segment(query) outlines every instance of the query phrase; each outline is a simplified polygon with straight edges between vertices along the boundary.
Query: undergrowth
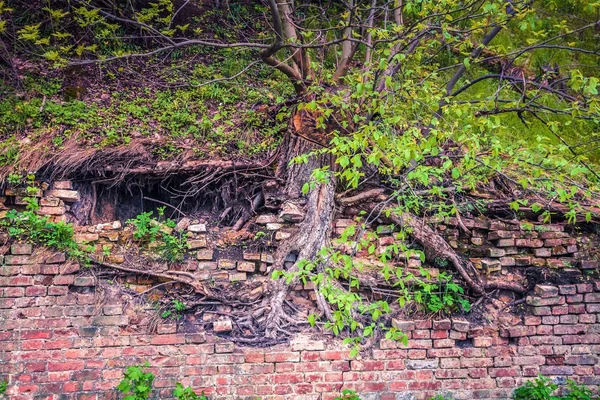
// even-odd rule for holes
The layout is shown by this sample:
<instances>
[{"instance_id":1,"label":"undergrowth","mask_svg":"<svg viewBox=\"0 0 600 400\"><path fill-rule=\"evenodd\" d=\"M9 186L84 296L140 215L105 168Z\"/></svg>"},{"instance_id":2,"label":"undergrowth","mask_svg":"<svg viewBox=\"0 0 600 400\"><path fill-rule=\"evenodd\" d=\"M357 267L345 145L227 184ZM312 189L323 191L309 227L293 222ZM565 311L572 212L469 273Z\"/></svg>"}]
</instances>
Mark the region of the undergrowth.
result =
<instances>
[{"instance_id":1,"label":"undergrowth","mask_svg":"<svg viewBox=\"0 0 600 400\"><path fill-rule=\"evenodd\" d=\"M26 198L28 203L25 211L18 211L14 209L8 210L4 216L4 218L0 218L0 227L5 229L11 237L23 242L45 246L63 252L69 257L85 262L86 258L86 252L82 250L78 244L74 239L74 230L73 225L62 221L54 222L49 217L36 214L39 206L36 198Z\"/></svg>"},{"instance_id":2,"label":"undergrowth","mask_svg":"<svg viewBox=\"0 0 600 400\"><path fill-rule=\"evenodd\" d=\"M126 222L134 227L133 238L140 244L151 248L159 257L168 262L177 262L183 260L185 253L188 248L187 237L183 234L175 231L176 222L170 218L164 219L164 207L158 207L159 219L153 217L153 212L146 212L140 214Z\"/></svg>"}]
</instances>

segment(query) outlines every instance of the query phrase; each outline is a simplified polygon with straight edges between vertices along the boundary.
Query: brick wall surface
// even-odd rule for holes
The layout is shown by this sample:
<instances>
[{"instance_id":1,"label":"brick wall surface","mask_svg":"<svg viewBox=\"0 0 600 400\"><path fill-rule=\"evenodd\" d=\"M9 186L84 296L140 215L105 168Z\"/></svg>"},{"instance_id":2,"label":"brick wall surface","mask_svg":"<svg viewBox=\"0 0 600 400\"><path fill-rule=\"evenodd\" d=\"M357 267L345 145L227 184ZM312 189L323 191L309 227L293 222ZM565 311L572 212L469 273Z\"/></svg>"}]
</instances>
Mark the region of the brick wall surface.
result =
<instances>
[{"instance_id":1,"label":"brick wall surface","mask_svg":"<svg viewBox=\"0 0 600 400\"><path fill-rule=\"evenodd\" d=\"M461 319L410 321L394 321L395 325L410 335L408 346L384 340L357 359L351 359L336 339L317 339L301 335L290 343L267 348L238 347L227 341L201 332L177 333L184 328L174 323L160 325L155 334L148 335L129 305L111 297L110 301L95 289L95 278L77 264L66 262L60 254L47 254L43 261L28 248L13 247L13 255L5 256L5 264L0 269L0 377L9 377L9 392L11 400L32 399L117 399L114 388L121 379L124 367L147 360L157 376L155 385L158 398L169 398L176 380L218 399L333 399L342 388L354 389L366 399L424 399L438 392L451 392L456 399L505 399L525 380L541 374L554 377L575 379L589 385L600 385L600 323L600 282L556 286L538 286L526 299L527 311L514 326L503 329L479 326Z\"/></svg>"},{"instance_id":2,"label":"brick wall surface","mask_svg":"<svg viewBox=\"0 0 600 400\"><path fill-rule=\"evenodd\" d=\"M515 316L508 327L494 321L485 326L458 318L436 321L394 321L395 326L409 335L408 346L383 340L353 360L337 339L300 336L289 343L267 348L238 347L225 339L203 332L203 327L222 332L231 331L231 321L204 313L199 324L186 319L161 323L150 335L148 327L156 311L142 301L135 301L136 293L146 292L157 282L144 276L128 275L120 278L119 287L128 290L112 290L110 282L65 259L63 253L48 253L26 244L16 244L0 255L0 379L8 379L10 400L120 399L114 389L127 366L147 361L156 375L155 398L168 399L177 380L209 395L211 399L334 399L344 387L359 392L364 400L423 400L437 393L451 393L454 399L509 399L515 387L540 374L564 381L567 377L592 386L600 386L600 320L600 282L586 281L584 276L597 276L600 243L599 236L563 223L545 224L538 221L503 222L482 218L461 218L462 230L455 218L431 221L452 247L469 256L475 267L492 279L525 283L524 268L534 267L566 273L584 283L556 286L539 285L526 297L522 315ZM285 209L278 215L259 215L252 223L269 238L269 247L263 251L237 248L220 240L220 228L209 226L202 220L180 220L177 228L188 232L190 251L184 263L172 267L186 270L200 281L253 285L253 291L264 289L276 244L293 233L301 216ZM132 229L117 221L88 226L77 226L75 239L85 247L95 249L96 257L113 264L123 264L131 243ZM40 189L40 214L62 221L69 220L71 206L81 199L71 182L56 182L43 193ZM398 241L394 226L373 226L378 232L376 254ZM290 294L290 300L302 308L313 302L315 294L309 284L296 286ZM0 199L0 217L8 207L23 207L22 195L37 195L7 189ZM351 209L336 221L334 236L340 235L353 222ZM422 267L418 257L396 260L410 270ZM356 255L356 263L370 264L374 260L366 250ZM423 264L435 274L437 268Z\"/></svg>"}]
</instances>

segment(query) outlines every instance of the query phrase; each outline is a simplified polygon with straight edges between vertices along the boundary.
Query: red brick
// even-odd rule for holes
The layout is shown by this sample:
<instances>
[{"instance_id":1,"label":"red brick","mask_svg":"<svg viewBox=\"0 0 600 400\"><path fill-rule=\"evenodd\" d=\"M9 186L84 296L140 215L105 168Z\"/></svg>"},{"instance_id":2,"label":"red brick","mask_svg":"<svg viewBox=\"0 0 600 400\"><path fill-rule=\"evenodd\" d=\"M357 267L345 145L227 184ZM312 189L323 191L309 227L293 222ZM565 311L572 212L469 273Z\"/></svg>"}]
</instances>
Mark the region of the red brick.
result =
<instances>
[{"instance_id":1,"label":"red brick","mask_svg":"<svg viewBox=\"0 0 600 400\"><path fill-rule=\"evenodd\" d=\"M76 371L84 368L84 361L68 361L66 362L49 362L48 365L48 371L52 372L53 371Z\"/></svg>"},{"instance_id":2,"label":"red brick","mask_svg":"<svg viewBox=\"0 0 600 400\"><path fill-rule=\"evenodd\" d=\"M59 275L54 277L53 282L54 285L72 285L74 281L75 277L72 275Z\"/></svg>"},{"instance_id":3,"label":"red brick","mask_svg":"<svg viewBox=\"0 0 600 400\"><path fill-rule=\"evenodd\" d=\"M277 353L265 353L265 362L296 362L300 361L300 352L281 352Z\"/></svg>"}]
</instances>

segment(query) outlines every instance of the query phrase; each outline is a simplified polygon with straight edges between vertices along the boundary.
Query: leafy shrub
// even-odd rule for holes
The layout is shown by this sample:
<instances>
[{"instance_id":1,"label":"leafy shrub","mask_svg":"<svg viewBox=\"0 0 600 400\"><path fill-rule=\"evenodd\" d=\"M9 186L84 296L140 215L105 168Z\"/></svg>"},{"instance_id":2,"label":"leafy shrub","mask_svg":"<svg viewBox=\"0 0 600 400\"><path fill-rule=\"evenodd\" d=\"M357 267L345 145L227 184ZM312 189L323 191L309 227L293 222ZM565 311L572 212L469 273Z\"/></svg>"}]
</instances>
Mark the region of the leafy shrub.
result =
<instances>
[{"instance_id":1,"label":"leafy shrub","mask_svg":"<svg viewBox=\"0 0 600 400\"><path fill-rule=\"evenodd\" d=\"M124 374L124 377L116 388L121 392L126 395L122 400L147 400L152 392L152 385L155 377L153 373L149 372L144 372L143 367L148 367L148 363L143 366L131 366L127 368Z\"/></svg>"},{"instance_id":2,"label":"leafy shrub","mask_svg":"<svg viewBox=\"0 0 600 400\"><path fill-rule=\"evenodd\" d=\"M172 234L176 224L174 220L167 219L162 222L153 217L153 212L146 212L138 215L134 218L126 222L134 226L134 230L133 237L141 244L145 244L154 247L161 258L169 262L175 262L183 260L185 252L188 248L187 239L183 234ZM164 218L164 206L158 209L159 218Z\"/></svg>"},{"instance_id":3,"label":"leafy shrub","mask_svg":"<svg viewBox=\"0 0 600 400\"><path fill-rule=\"evenodd\" d=\"M209 400L203 393L199 396L195 393L191 387L184 387L179 381L176 385L176 388L173 393L176 399L181 400Z\"/></svg>"},{"instance_id":4,"label":"leafy shrub","mask_svg":"<svg viewBox=\"0 0 600 400\"><path fill-rule=\"evenodd\" d=\"M553 395L553 394L559 386L551 381L551 379L540 375L535 380L526 382L520 387L515 390L514 395L514 400L596 400L600 399L598 396L594 396L592 391L590 389L571 380L567 380L567 385L568 389L567 393L562 396Z\"/></svg>"},{"instance_id":5,"label":"leafy shrub","mask_svg":"<svg viewBox=\"0 0 600 400\"><path fill-rule=\"evenodd\" d=\"M8 382L4 381L0 381L0 397L1 397L6 393L8 386Z\"/></svg>"},{"instance_id":6,"label":"leafy shrub","mask_svg":"<svg viewBox=\"0 0 600 400\"><path fill-rule=\"evenodd\" d=\"M46 246L64 252L70 257L82 259L84 255L77 244L74 239L74 229L72 225L61 221L57 222L52 222L48 216L39 216L35 212L39 207L35 198L31 198L28 202L27 210L20 212L14 209L8 210L4 218L0 220L0 227L5 228L10 236L19 240L30 243Z\"/></svg>"}]
</instances>

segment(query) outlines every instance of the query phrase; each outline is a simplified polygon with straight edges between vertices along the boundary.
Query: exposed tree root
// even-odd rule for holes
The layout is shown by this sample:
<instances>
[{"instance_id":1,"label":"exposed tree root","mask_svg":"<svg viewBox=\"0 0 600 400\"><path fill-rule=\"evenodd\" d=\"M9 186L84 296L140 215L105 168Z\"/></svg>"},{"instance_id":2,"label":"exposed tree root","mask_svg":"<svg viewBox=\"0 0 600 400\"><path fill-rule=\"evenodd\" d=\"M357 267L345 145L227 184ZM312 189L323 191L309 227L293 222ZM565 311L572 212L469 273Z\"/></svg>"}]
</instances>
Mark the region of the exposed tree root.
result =
<instances>
[{"instance_id":1,"label":"exposed tree root","mask_svg":"<svg viewBox=\"0 0 600 400\"><path fill-rule=\"evenodd\" d=\"M481 279L471 261L464 257L462 257L449 245L444 238L433 229L426 224L424 220L416 216L407 214L395 215L391 209L389 218L396 224L410 228L410 235L424 248L427 258L432 260L441 259L450 261L458 273L471 289L478 295L484 295L486 290L497 289L501 289L510 290L519 293L525 293L528 289L518 284L510 282L492 282L488 283Z\"/></svg>"},{"instance_id":2,"label":"exposed tree root","mask_svg":"<svg viewBox=\"0 0 600 400\"><path fill-rule=\"evenodd\" d=\"M214 293L202 284L190 274L182 271L168 271L168 273L162 273L153 271L148 269L143 270L110 263L102 262L92 257L91 262L96 265L106 268L110 268L121 271L137 274L151 276L157 278L170 280L190 286L198 293L200 293L208 297L215 297Z\"/></svg>"},{"instance_id":3,"label":"exposed tree root","mask_svg":"<svg viewBox=\"0 0 600 400\"><path fill-rule=\"evenodd\" d=\"M299 225L297 233L279 246L275 254L275 265L283 270L286 257L290 254L297 254L297 261L285 271L292 274L298 270L298 260L315 260L319 250L329 244L334 212L334 193L335 187L331 181L318 187L309 194L307 206L307 213L303 222ZM276 338L283 321L294 321L285 313L284 302L291 286L297 283L295 279L288 283L285 279L280 279L271 283L270 292L270 312L267 318L265 336L269 338Z\"/></svg>"}]
</instances>

